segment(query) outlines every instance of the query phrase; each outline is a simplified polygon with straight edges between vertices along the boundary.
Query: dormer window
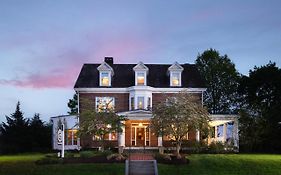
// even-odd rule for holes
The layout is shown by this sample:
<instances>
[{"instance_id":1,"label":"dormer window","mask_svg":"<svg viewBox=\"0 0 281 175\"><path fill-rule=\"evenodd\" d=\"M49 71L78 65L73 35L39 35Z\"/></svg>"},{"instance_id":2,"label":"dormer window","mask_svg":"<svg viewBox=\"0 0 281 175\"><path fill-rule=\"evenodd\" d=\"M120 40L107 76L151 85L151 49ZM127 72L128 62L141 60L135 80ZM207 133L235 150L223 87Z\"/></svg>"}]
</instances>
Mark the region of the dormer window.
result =
<instances>
[{"instance_id":1,"label":"dormer window","mask_svg":"<svg viewBox=\"0 0 281 175\"><path fill-rule=\"evenodd\" d=\"M102 86L107 87L111 86L111 81L112 77L114 74L113 70L111 66L105 62L104 62L99 66L97 67L99 68L97 68L99 72L99 86Z\"/></svg>"},{"instance_id":2,"label":"dormer window","mask_svg":"<svg viewBox=\"0 0 281 175\"><path fill-rule=\"evenodd\" d=\"M101 75L101 86L110 86L109 81L109 73L107 72L102 72Z\"/></svg>"},{"instance_id":3,"label":"dormer window","mask_svg":"<svg viewBox=\"0 0 281 175\"><path fill-rule=\"evenodd\" d=\"M133 69L135 72L135 85L138 86L146 86L147 84L147 80L148 70L147 66L146 66L141 62L139 62Z\"/></svg>"},{"instance_id":4,"label":"dormer window","mask_svg":"<svg viewBox=\"0 0 281 175\"><path fill-rule=\"evenodd\" d=\"M183 70L184 70L182 66L178 63L176 62L168 68L168 74L170 77L170 86L174 87L181 86L182 86L181 79L181 75Z\"/></svg>"},{"instance_id":5,"label":"dormer window","mask_svg":"<svg viewBox=\"0 0 281 175\"><path fill-rule=\"evenodd\" d=\"M171 73L171 86L180 86L180 73L178 72L173 72L175 73Z\"/></svg>"},{"instance_id":6,"label":"dormer window","mask_svg":"<svg viewBox=\"0 0 281 175\"><path fill-rule=\"evenodd\" d=\"M143 72L144 73L138 72L137 75L137 85L144 85L145 81L145 73Z\"/></svg>"}]
</instances>

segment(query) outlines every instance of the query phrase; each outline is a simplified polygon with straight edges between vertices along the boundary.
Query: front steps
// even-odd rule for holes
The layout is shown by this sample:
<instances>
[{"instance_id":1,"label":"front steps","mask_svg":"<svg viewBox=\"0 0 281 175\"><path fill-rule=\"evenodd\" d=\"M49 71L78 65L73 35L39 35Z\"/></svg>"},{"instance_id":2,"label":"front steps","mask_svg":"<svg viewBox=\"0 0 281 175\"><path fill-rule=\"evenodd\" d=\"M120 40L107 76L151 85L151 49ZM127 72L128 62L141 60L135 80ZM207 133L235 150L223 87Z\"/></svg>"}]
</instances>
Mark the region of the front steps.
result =
<instances>
[{"instance_id":1,"label":"front steps","mask_svg":"<svg viewBox=\"0 0 281 175\"><path fill-rule=\"evenodd\" d=\"M156 160L126 160L126 168L125 175L158 175L158 172Z\"/></svg>"}]
</instances>

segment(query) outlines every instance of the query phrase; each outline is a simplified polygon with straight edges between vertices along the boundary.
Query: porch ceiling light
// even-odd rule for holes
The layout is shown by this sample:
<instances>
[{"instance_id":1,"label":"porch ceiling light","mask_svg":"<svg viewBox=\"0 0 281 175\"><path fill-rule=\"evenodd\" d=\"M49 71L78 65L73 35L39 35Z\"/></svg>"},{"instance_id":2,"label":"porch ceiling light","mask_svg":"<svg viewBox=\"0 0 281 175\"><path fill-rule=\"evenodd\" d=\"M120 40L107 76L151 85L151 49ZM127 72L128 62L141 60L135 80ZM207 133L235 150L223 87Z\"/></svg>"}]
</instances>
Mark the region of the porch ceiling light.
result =
<instances>
[{"instance_id":1,"label":"porch ceiling light","mask_svg":"<svg viewBox=\"0 0 281 175\"><path fill-rule=\"evenodd\" d=\"M139 126L142 127L144 125L141 123L139 123Z\"/></svg>"}]
</instances>

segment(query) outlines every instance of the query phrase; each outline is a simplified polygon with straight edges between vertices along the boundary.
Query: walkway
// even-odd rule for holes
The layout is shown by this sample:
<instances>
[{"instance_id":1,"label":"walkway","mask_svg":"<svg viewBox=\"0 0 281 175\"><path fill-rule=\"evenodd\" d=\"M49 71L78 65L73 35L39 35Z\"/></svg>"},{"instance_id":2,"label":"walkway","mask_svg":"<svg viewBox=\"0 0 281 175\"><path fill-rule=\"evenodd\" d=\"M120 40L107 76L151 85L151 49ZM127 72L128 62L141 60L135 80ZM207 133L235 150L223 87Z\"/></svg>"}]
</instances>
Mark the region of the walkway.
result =
<instances>
[{"instance_id":1,"label":"walkway","mask_svg":"<svg viewBox=\"0 0 281 175\"><path fill-rule=\"evenodd\" d=\"M129 157L126 161L126 170L125 174L128 175L158 175L158 172L156 160L153 158L152 154L136 153L131 153Z\"/></svg>"}]
</instances>

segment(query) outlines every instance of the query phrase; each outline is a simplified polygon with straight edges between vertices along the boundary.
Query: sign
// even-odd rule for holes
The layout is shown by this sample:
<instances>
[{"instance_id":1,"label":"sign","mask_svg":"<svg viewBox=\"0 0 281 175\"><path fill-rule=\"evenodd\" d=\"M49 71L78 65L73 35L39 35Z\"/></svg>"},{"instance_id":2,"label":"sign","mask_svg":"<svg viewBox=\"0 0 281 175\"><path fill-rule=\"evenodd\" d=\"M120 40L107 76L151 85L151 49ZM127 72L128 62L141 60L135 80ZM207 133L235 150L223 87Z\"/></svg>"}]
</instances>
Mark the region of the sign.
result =
<instances>
[{"instance_id":1,"label":"sign","mask_svg":"<svg viewBox=\"0 0 281 175\"><path fill-rule=\"evenodd\" d=\"M60 128L57 133L58 139L57 137L58 145L61 145L63 141L63 132Z\"/></svg>"}]
</instances>

